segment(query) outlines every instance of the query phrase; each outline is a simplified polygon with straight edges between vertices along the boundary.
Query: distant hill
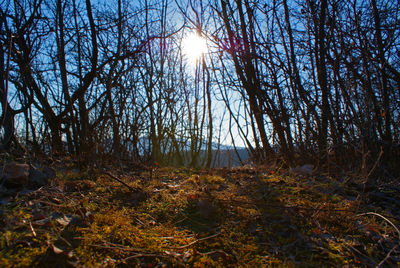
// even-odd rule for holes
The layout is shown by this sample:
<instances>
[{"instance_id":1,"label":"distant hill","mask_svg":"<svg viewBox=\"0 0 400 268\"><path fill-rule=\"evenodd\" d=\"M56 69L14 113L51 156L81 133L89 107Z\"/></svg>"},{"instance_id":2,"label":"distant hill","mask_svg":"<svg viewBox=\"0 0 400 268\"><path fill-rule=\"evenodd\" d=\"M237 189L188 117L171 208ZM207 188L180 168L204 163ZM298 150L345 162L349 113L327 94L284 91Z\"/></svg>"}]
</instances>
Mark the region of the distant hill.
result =
<instances>
[{"instance_id":1,"label":"distant hill","mask_svg":"<svg viewBox=\"0 0 400 268\"><path fill-rule=\"evenodd\" d=\"M233 147L227 147L224 149L222 149L218 151L213 151L213 156L212 167L234 167L250 163L250 155L249 151L245 148L237 148L236 152Z\"/></svg>"},{"instance_id":2,"label":"distant hill","mask_svg":"<svg viewBox=\"0 0 400 268\"><path fill-rule=\"evenodd\" d=\"M219 144L213 141L212 146L212 157L211 168L228 167L236 167L245 164L251 163L249 150L242 147L236 147L236 152L233 146L224 144ZM183 160L183 163L179 163L178 159L173 154L167 154L170 148L162 144L161 149L163 151L168 155L168 164L180 166L181 165L188 166L191 162L190 144L182 141L180 144L180 148ZM141 156L149 155L149 151L150 146L148 137L140 137L137 146ZM204 141L200 152L198 156L198 161L196 161L198 166L202 167L206 161L207 155L207 142ZM133 152L136 146L130 141L121 141L127 152ZM107 152L107 153L112 151L112 139L106 139L106 145L103 145L102 150ZM65 150L69 146L64 142ZM43 148L44 152L49 148Z\"/></svg>"}]
</instances>

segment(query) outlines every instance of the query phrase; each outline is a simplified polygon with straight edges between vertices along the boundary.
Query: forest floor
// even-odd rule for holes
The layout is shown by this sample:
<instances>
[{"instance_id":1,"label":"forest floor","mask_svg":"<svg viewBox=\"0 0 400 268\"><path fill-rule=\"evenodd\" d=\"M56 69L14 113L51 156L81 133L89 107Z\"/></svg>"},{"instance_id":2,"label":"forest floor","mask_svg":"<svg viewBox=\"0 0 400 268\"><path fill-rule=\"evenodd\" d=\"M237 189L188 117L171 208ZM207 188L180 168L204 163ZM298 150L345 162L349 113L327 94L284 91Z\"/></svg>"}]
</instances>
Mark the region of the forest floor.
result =
<instances>
[{"instance_id":1,"label":"forest floor","mask_svg":"<svg viewBox=\"0 0 400 268\"><path fill-rule=\"evenodd\" d=\"M67 166L57 169L57 177L48 185L32 191L22 190L15 195L1 200L0 213L0 267L111 267L115 266L144 267L255 267L276 266L293 267L304 266L308 267L329 266L392 267L400 265L400 187L384 183L377 189L364 194L356 178L348 177L334 178L317 171L307 175L262 167L204 170L164 168L149 170L121 171L110 169L106 171L81 171Z\"/></svg>"}]
</instances>

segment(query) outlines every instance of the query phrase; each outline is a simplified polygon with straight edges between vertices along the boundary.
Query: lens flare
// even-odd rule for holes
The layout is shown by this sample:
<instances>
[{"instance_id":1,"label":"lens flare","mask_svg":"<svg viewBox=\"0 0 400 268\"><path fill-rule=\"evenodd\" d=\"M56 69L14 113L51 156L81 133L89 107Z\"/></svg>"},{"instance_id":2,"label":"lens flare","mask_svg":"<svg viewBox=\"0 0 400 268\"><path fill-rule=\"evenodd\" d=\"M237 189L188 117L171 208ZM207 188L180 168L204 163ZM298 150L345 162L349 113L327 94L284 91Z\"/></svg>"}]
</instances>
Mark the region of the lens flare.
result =
<instances>
[{"instance_id":1,"label":"lens flare","mask_svg":"<svg viewBox=\"0 0 400 268\"><path fill-rule=\"evenodd\" d=\"M188 61L192 63L196 63L200 59L202 55L208 51L207 43L205 38L196 33L191 33L185 37L183 41L183 52Z\"/></svg>"}]
</instances>

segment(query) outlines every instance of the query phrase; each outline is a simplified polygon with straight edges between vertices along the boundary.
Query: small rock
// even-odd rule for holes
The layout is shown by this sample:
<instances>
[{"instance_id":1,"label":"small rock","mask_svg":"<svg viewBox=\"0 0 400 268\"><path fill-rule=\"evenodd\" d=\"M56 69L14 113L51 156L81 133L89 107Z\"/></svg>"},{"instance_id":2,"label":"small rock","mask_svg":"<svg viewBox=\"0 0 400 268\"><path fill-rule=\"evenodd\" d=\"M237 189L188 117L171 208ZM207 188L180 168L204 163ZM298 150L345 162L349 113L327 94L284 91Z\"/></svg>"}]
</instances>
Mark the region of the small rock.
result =
<instances>
[{"instance_id":1,"label":"small rock","mask_svg":"<svg viewBox=\"0 0 400 268\"><path fill-rule=\"evenodd\" d=\"M21 164L12 162L13 163L9 163L5 164L4 169L3 177L5 181L4 182L4 186L8 188L12 188L26 186L24 185L28 184L29 178L29 165L25 164Z\"/></svg>"},{"instance_id":2,"label":"small rock","mask_svg":"<svg viewBox=\"0 0 400 268\"><path fill-rule=\"evenodd\" d=\"M300 167L292 168L291 167L290 171L292 174L301 175L307 176L312 175L314 167L315 166L310 164L306 164Z\"/></svg>"},{"instance_id":3,"label":"small rock","mask_svg":"<svg viewBox=\"0 0 400 268\"><path fill-rule=\"evenodd\" d=\"M211 202L208 199L202 198L198 200L197 205L201 216L205 218L210 218L216 215L217 209L217 207Z\"/></svg>"},{"instance_id":4,"label":"small rock","mask_svg":"<svg viewBox=\"0 0 400 268\"><path fill-rule=\"evenodd\" d=\"M45 167L42 172L47 175L49 180L54 179L56 177L56 173L54 169L49 167Z\"/></svg>"},{"instance_id":5,"label":"small rock","mask_svg":"<svg viewBox=\"0 0 400 268\"><path fill-rule=\"evenodd\" d=\"M48 184L48 176L42 172L34 168L32 168L30 169L29 178L29 185L36 188L36 187L40 187L44 186Z\"/></svg>"},{"instance_id":6,"label":"small rock","mask_svg":"<svg viewBox=\"0 0 400 268\"><path fill-rule=\"evenodd\" d=\"M81 227L86 227L86 225L83 221L81 217L76 215L65 215L61 213L57 212L53 212L50 216L49 218L56 221L59 224L63 226L71 225Z\"/></svg>"},{"instance_id":7,"label":"small rock","mask_svg":"<svg viewBox=\"0 0 400 268\"><path fill-rule=\"evenodd\" d=\"M32 167L31 166L29 177L29 185L32 187L36 188L44 186L48 184L50 179L54 179L56 176L55 172L52 168L46 167L41 171Z\"/></svg>"}]
</instances>

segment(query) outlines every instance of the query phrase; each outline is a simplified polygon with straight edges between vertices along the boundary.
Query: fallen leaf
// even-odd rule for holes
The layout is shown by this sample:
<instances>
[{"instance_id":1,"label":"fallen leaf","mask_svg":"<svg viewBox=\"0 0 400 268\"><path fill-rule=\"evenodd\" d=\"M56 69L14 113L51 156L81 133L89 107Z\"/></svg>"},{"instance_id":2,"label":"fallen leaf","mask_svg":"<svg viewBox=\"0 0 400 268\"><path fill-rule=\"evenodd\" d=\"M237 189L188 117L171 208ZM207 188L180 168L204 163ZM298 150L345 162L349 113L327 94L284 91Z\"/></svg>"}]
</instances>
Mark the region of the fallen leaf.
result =
<instances>
[{"instance_id":1,"label":"fallen leaf","mask_svg":"<svg viewBox=\"0 0 400 268\"><path fill-rule=\"evenodd\" d=\"M170 256L177 257L179 257L183 254L175 252L171 251L164 251L164 253Z\"/></svg>"},{"instance_id":2,"label":"fallen leaf","mask_svg":"<svg viewBox=\"0 0 400 268\"><path fill-rule=\"evenodd\" d=\"M52 246L54 253L59 254L65 253L63 252L65 251L59 248L54 245L52 245Z\"/></svg>"},{"instance_id":3,"label":"fallen leaf","mask_svg":"<svg viewBox=\"0 0 400 268\"><path fill-rule=\"evenodd\" d=\"M59 218L56 219L57 223L62 224L60 225L66 226L70 223L73 218L73 216L69 215L64 215L63 217Z\"/></svg>"},{"instance_id":4,"label":"fallen leaf","mask_svg":"<svg viewBox=\"0 0 400 268\"><path fill-rule=\"evenodd\" d=\"M45 219L37 220L32 222L32 225L37 226L50 226L52 225L49 218L43 218Z\"/></svg>"}]
</instances>

